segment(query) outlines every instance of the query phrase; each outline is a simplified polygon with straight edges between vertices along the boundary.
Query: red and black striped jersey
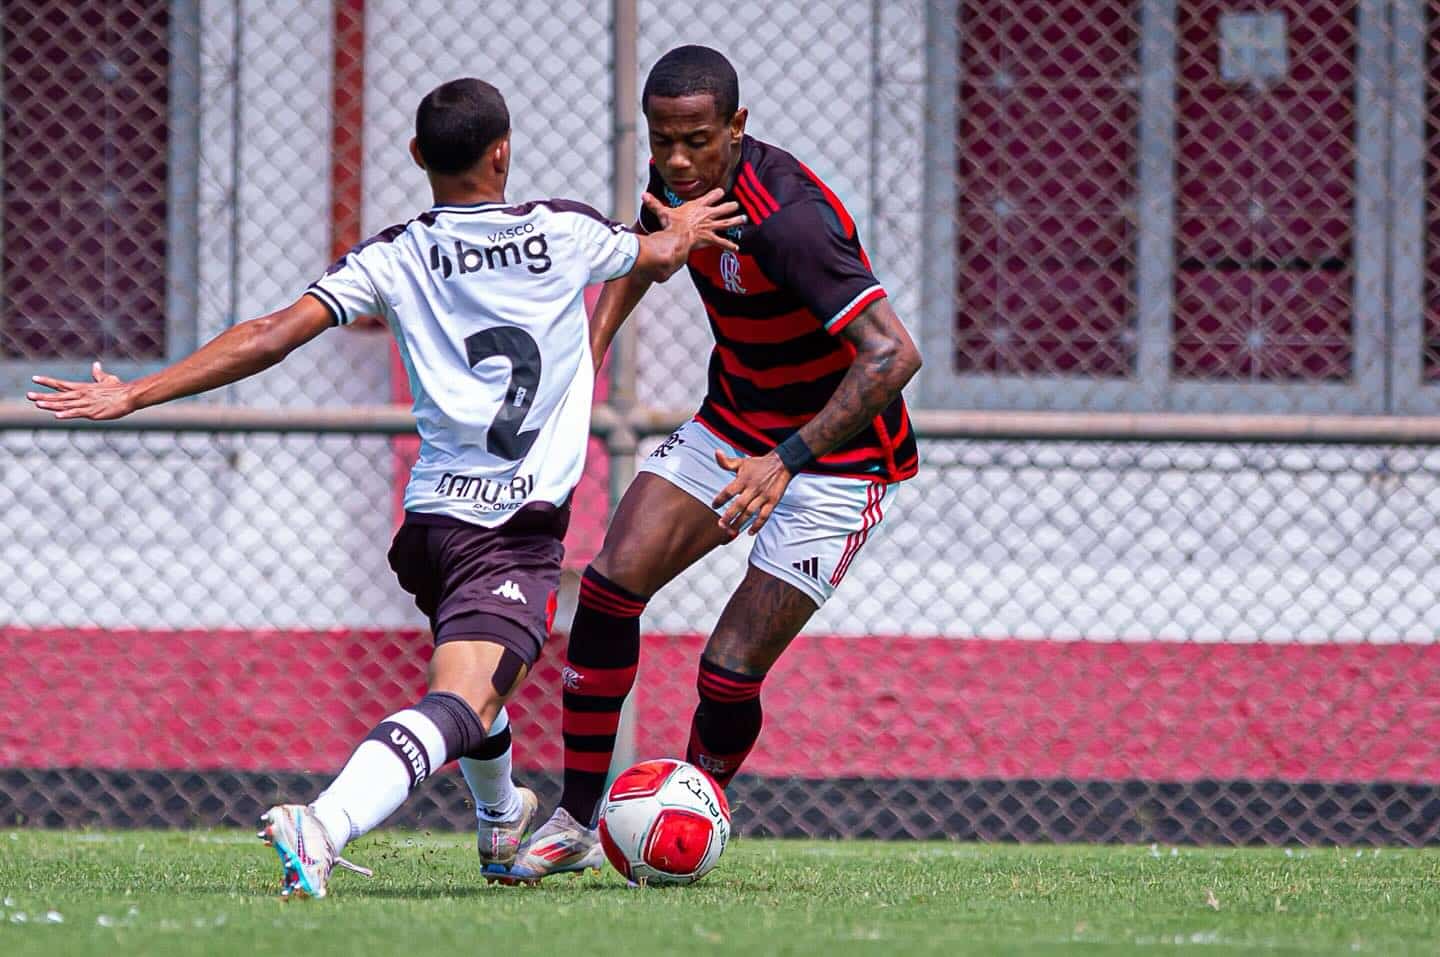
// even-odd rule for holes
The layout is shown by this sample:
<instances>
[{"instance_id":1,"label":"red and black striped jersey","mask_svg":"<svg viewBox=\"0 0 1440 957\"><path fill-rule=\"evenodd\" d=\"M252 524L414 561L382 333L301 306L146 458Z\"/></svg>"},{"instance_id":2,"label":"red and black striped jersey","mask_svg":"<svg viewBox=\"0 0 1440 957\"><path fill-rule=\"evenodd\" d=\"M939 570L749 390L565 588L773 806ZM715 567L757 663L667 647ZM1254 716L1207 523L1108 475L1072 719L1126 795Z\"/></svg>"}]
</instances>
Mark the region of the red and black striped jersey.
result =
<instances>
[{"instance_id":1,"label":"red and black striped jersey","mask_svg":"<svg viewBox=\"0 0 1440 957\"><path fill-rule=\"evenodd\" d=\"M727 442L750 455L763 455L814 417L829 400L854 361L855 349L839 333L871 304L886 296L860 243L855 223L838 198L818 177L788 152L747 136L743 140L736 181L728 197L738 201L749 221L737 234L738 254L709 247L694 250L687 265L716 339L708 370L708 392L696 418ZM912 427L903 399L898 397L863 430L806 470L894 482L910 477L917 472L918 456ZM672 205L681 204L652 163L648 191ZM659 223L648 210L641 213L640 228L655 231Z\"/></svg>"}]
</instances>

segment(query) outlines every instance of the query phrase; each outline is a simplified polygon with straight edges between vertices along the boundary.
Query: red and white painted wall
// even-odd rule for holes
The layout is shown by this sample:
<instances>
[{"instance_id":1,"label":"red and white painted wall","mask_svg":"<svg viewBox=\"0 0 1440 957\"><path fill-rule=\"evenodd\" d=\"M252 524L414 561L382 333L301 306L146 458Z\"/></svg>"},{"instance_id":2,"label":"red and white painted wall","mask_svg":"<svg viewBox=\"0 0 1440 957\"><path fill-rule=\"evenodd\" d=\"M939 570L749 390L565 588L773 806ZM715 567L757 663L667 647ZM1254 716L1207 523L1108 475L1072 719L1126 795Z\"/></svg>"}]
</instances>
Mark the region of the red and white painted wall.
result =
<instances>
[{"instance_id":1,"label":"red and white painted wall","mask_svg":"<svg viewBox=\"0 0 1440 957\"><path fill-rule=\"evenodd\" d=\"M766 685L767 730L749 768L763 775L1440 781L1440 480L1427 457L1398 484L1380 453L1334 450L1329 466L1283 468L1293 450L1167 449L1163 463L1114 449L1019 444L927 443L922 474L899 497L835 598L813 621ZM11 517L0 549L0 712L45 694L74 704L46 742L0 727L0 766L181 767L327 771L371 722L417 691L427 643L384 558L405 447L381 438L7 437L1 499ZM460 73L495 79L509 99L515 129L513 196L565 195L610 206L607 13L584 3L480 11L452 30L453 6L395 0L300 0L261 8L208 3L191 72L171 72L171 99L195 103L195 339L288 302L351 240L404 219L429 203L406 151L417 98ZM934 57L925 10L835 3L824 26L774 44L756 44L771 13L640 3L642 69L679 42L708 41L732 55L755 133L798 152L848 202L899 311L918 331L929 361L922 400L960 404L975 395L950 352L954 339L993 333L935 308L927 275L927 57ZM1172 308L1178 333L1161 377L1183 381L1168 395L1202 401L1207 392L1279 397L1329 388L1334 356L1362 355L1374 306L1345 220L1345 265L1314 278L1211 258L1209 247L1237 242L1227 198L1207 194L1254 157L1237 145L1235 125L1208 133L1190 109L1235 106L1171 62L1181 122L1168 149L1213 151L1223 169L1212 179L1172 178L1169 215L1145 220L1177 257L1162 301L1132 273L1144 262L1132 220L1100 217L1084 264L1050 263L1047 283L1121 291L1099 305L1082 297L1048 305L1062 326L1069 310ZM644 754L682 748L693 699L694 661L709 626L745 563L741 542L693 569L650 603L637 746ZM383 333L333 331L221 400L244 405L389 402L402 394ZM1283 342L1256 364L1204 349L1217 288L1299 281L1324 306L1305 348L1328 344L1312 381L1264 379L1286 363ZM653 295L640 318L642 401L671 409L695 405L708 338L692 293L680 279ZM1136 85L1166 74L1139 69L1142 39L1130 3L1090 4L1085 25L1114 24L1095 48L1130 50L1111 81L1119 135L1087 168L1053 163L1060 178L1136 168L1146 146ZM1033 406L1042 391L1081 406L1116 392L1112 368L1060 369L1045 345L998 372L989 402ZM558 760L557 642L516 710L523 766L553 768ZM1355 106L1327 142L1342 170L1320 178L1327 200L1359 217L1357 176L1366 135ZM597 451L581 495L570 558L578 568L599 545L606 463ZM968 250L947 267L973 289L1023 294L1036 277ZM1334 1L1338 84L1357 72L1372 3ZM294 721L278 687L321 689L330 733L295 751L287 730ZM1006 151L1053 148L1035 114L996 126ZM1177 29L1218 29L1218 7L1163 3ZM965 4L976 30L1001 23L1012 4ZM1066 219L1029 221L1031 246L1053 245ZM1342 402L1367 403L1368 364ZM191 3L168 4L172 21L200 23ZM980 186L955 198L978 208L997 199ZM999 372L1034 373L1045 381L1009 387ZM1297 3L1247 4L1303 20ZM991 215L971 235L1013 234ZM1276 95L1275 108L1306 112L1306 100ZM1299 233L1267 234L1278 250Z\"/></svg>"}]
</instances>

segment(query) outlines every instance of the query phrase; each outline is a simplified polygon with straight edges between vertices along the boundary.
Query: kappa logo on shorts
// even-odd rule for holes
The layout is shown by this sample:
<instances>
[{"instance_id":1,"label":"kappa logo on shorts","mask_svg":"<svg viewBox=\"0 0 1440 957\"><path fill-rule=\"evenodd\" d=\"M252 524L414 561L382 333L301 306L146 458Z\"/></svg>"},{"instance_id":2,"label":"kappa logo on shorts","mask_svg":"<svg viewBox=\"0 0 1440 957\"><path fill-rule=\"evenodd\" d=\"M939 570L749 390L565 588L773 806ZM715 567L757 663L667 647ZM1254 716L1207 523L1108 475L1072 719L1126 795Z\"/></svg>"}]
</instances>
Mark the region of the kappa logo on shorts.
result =
<instances>
[{"instance_id":1,"label":"kappa logo on shorts","mask_svg":"<svg viewBox=\"0 0 1440 957\"><path fill-rule=\"evenodd\" d=\"M803 574L817 580L819 579L818 557L812 555L812 557L792 563L792 567L799 571Z\"/></svg>"},{"instance_id":2,"label":"kappa logo on shorts","mask_svg":"<svg viewBox=\"0 0 1440 957\"><path fill-rule=\"evenodd\" d=\"M523 604L528 604L528 603L523 593L517 584L510 580L506 580L502 585L491 591L491 593L509 600Z\"/></svg>"}]
</instances>

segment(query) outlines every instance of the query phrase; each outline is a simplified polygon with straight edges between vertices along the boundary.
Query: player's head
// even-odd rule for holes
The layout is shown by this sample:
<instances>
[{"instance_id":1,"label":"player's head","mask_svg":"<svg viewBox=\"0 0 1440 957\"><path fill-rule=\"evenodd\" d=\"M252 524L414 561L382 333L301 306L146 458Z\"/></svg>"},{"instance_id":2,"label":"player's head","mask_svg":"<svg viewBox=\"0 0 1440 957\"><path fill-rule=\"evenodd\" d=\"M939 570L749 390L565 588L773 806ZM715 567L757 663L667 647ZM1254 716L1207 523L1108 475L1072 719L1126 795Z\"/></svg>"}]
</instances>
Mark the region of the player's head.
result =
<instances>
[{"instance_id":1,"label":"player's head","mask_svg":"<svg viewBox=\"0 0 1440 957\"><path fill-rule=\"evenodd\" d=\"M642 108L646 116L651 156L665 183L682 199L693 199L716 187L727 188L737 165L748 112L739 106L738 78L732 65L721 53L708 47L689 45L674 48L658 60L647 77L642 94Z\"/></svg>"},{"instance_id":2,"label":"player's head","mask_svg":"<svg viewBox=\"0 0 1440 957\"><path fill-rule=\"evenodd\" d=\"M411 143L411 152L416 162L433 177L472 176L506 178L510 157L510 117L504 98L494 86L476 78L462 78L447 82L429 92L421 101L416 113L415 136Z\"/></svg>"}]
</instances>

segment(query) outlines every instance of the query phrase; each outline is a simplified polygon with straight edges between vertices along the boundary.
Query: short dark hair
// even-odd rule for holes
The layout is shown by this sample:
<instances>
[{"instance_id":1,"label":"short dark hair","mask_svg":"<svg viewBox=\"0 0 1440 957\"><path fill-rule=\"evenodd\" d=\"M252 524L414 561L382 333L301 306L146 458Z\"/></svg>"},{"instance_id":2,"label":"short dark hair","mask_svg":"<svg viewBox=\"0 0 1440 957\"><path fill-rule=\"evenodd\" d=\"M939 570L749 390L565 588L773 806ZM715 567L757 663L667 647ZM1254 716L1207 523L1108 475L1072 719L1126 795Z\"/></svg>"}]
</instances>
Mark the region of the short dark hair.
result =
<instances>
[{"instance_id":1,"label":"short dark hair","mask_svg":"<svg viewBox=\"0 0 1440 957\"><path fill-rule=\"evenodd\" d=\"M719 117L726 122L733 117L739 106L738 78L735 69L725 56L712 48L696 45L686 45L672 49L659 59L649 73L642 92L642 110L648 112L650 97L673 98L706 94L712 95Z\"/></svg>"},{"instance_id":2,"label":"short dark hair","mask_svg":"<svg viewBox=\"0 0 1440 957\"><path fill-rule=\"evenodd\" d=\"M445 83L428 93L419 104L416 115L416 136L418 149L428 171L444 174L460 173L473 167L481 158L487 149L510 130L510 118L504 98L494 86L476 78L460 78Z\"/></svg>"}]
</instances>

